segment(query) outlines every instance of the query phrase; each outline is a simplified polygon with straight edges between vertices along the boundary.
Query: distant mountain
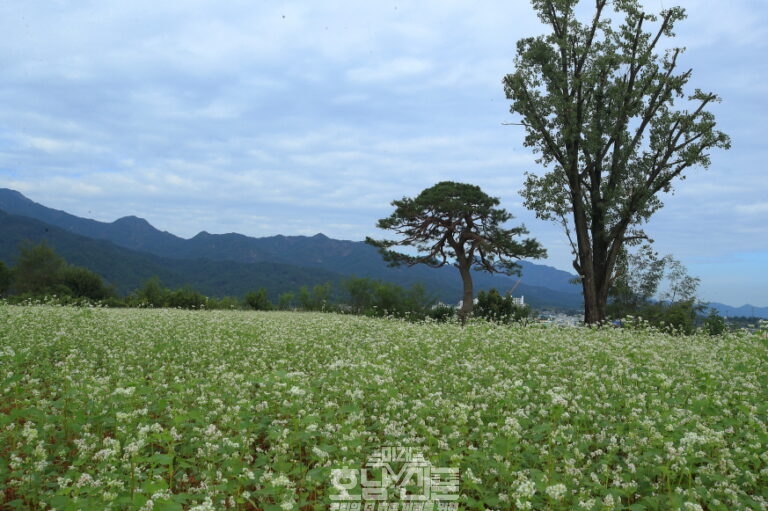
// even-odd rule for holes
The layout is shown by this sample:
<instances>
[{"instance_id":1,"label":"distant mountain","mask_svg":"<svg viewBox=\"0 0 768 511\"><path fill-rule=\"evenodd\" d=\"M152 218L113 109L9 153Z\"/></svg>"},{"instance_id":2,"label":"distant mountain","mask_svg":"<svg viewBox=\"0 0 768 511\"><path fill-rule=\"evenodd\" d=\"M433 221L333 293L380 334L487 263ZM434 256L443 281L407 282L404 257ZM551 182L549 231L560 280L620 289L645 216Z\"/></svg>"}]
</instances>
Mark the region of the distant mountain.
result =
<instances>
[{"instance_id":1,"label":"distant mountain","mask_svg":"<svg viewBox=\"0 0 768 511\"><path fill-rule=\"evenodd\" d=\"M147 253L129 250L106 241L84 237L28 217L13 215L0 211L0 259L10 265L14 264L20 247L24 242L39 243L45 241L69 263L88 268L100 275L109 284L114 286L119 294L125 295L137 289L147 280L154 276L158 276L164 285L174 289L188 285L208 296L243 296L248 292L264 287L269 291L270 298L275 301L282 292L297 290L302 284L311 287L317 284L340 281L341 275L320 269L301 268L285 264L269 262L255 263L240 263L197 259L183 260L164 258Z\"/></svg>"},{"instance_id":2,"label":"distant mountain","mask_svg":"<svg viewBox=\"0 0 768 511\"><path fill-rule=\"evenodd\" d=\"M461 295L460 279L454 268L431 269L421 265L410 268L390 268L384 262L376 249L362 242L335 240L320 234L313 236L278 236L254 238L238 234L210 234L204 231L188 240L156 229L145 220L131 215L109 223L82 218L37 204L16 191L0 188L0 210L18 218L4 220L0 232L5 250L0 252L0 259L8 259L17 253L17 244L26 237L35 241L47 240L68 261L91 269L124 290L134 284L138 276L142 282L149 276L158 275L166 286L183 281L211 296L238 295L262 286L253 287L254 280L267 263L282 266L281 279L287 284L297 282L290 290L296 290L302 283L309 285L316 280L337 282L350 276L365 277L393 282L406 287L418 282L442 301L454 304ZM475 275L476 291L497 287L502 293L514 289L515 296L524 295L527 302L539 308L576 309L582 307L580 288L570 282L574 275L554 268L523 261L523 278L479 273ZM284 287L274 281L268 288L273 294ZM127 268L121 277L115 276L115 265ZM102 260L123 261L118 264L97 264ZM233 292L247 284L253 286L243 292ZM32 224L25 223L24 219L38 221ZM207 264L207 274L200 268ZM10 232L15 224L17 232Z\"/></svg>"},{"instance_id":3,"label":"distant mountain","mask_svg":"<svg viewBox=\"0 0 768 511\"><path fill-rule=\"evenodd\" d=\"M157 230L145 220L134 216L121 218L111 223L100 222L95 220L81 218L62 211L49 208L38 204L16 191L8 189L0 189L0 210L15 215L29 217L60 228L69 232L94 239L110 241L120 246L134 250L144 251L158 255L167 255L177 253L184 244L185 240L167 232Z\"/></svg>"},{"instance_id":4,"label":"distant mountain","mask_svg":"<svg viewBox=\"0 0 768 511\"><path fill-rule=\"evenodd\" d=\"M753 317L765 319L768 319L768 307L758 307L750 305L744 305L740 307L734 307L716 302L714 303L709 303L708 306L717 310L720 315L726 317Z\"/></svg>"}]
</instances>

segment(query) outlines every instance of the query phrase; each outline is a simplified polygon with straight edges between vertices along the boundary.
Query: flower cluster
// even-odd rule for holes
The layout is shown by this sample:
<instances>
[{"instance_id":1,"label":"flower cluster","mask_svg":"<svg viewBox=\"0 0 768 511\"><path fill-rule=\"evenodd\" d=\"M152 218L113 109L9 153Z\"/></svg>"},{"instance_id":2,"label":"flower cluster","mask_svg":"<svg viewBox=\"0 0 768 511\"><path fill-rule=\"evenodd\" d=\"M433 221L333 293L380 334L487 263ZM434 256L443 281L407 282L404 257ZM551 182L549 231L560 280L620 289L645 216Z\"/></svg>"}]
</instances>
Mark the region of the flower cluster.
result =
<instances>
[{"instance_id":1,"label":"flower cluster","mask_svg":"<svg viewBox=\"0 0 768 511\"><path fill-rule=\"evenodd\" d=\"M0 507L47 509L328 509L333 467L359 467L382 446L413 446L434 466L460 469L459 509L768 509L768 348L758 334L676 337L649 330L521 327L487 324L421 324L354 316L276 312L84 309L42 306L24 307L0 305Z\"/></svg>"}]
</instances>

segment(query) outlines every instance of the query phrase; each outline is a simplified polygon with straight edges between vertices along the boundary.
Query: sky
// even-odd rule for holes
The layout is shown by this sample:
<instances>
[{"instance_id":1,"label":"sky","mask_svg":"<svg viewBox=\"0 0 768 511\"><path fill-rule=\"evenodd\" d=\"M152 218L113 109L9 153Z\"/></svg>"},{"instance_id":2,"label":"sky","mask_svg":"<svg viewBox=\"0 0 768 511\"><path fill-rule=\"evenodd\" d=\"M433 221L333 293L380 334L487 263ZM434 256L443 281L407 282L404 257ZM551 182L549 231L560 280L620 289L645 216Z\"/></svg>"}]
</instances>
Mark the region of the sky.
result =
<instances>
[{"instance_id":1,"label":"sky","mask_svg":"<svg viewBox=\"0 0 768 511\"><path fill-rule=\"evenodd\" d=\"M520 194L526 172L542 173L531 150L523 146L523 128L505 123L515 122L500 81L513 67L517 40L546 32L526 0L422 0L415 2L372 0L228 0L131 0L0 0L0 187L11 188L48 207L107 222L132 214L146 219L157 228L188 239L199 232L220 233L236 232L256 237L323 233L332 238L354 240L389 235L376 229L376 221L392 213L391 202L447 180L476 184L495 198L548 249L549 258L538 262L573 272L571 249L560 226L540 220L523 206ZM684 46L680 67L694 69L688 90L698 87L719 94L723 101L712 108L720 129L732 137L732 150L713 152L710 169L691 169L645 227L660 255L671 254L700 279L699 298L734 305L768 306L768 145L765 141L768 101L768 2L763 0L643 0L649 12L681 4L689 14L664 47Z\"/></svg>"}]
</instances>

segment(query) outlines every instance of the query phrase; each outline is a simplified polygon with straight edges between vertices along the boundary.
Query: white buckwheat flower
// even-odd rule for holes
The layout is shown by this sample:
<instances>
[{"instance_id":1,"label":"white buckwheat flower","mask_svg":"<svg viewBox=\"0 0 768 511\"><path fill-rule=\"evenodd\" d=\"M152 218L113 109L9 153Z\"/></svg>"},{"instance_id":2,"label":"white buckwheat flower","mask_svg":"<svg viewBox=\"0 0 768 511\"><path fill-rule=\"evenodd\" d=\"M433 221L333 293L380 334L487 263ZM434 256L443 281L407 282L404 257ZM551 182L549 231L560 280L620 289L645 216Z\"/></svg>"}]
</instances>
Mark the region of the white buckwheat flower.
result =
<instances>
[{"instance_id":1,"label":"white buckwheat flower","mask_svg":"<svg viewBox=\"0 0 768 511\"><path fill-rule=\"evenodd\" d=\"M566 485L562 484L554 484L556 485L549 486L545 489L546 494L555 500L561 500L567 491Z\"/></svg>"}]
</instances>

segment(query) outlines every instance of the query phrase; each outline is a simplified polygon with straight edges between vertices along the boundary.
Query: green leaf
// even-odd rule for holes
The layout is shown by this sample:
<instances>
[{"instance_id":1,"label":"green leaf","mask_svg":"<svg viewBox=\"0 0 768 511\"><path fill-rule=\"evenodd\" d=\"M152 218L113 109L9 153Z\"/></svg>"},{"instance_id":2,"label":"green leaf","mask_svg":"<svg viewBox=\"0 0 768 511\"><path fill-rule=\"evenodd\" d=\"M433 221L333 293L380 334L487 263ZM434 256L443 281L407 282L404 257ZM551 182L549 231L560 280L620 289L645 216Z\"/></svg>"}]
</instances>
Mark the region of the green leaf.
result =
<instances>
[{"instance_id":1,"label":"green leaf","mask_svg":"<svg viewBox=\"0 0 768 511\"><path fill-rule=\"evenodd\" d=\"M172 464L175 458L171 455L160 453L155 453L147 459L147 463L148 462L153 465L168 466Z\"/></svg>"},{"instance_id":2,"label":"green leaf","mask_svg":"<svg viewBox=\"0 0 768 511\"><path fill-rule=\"evenodd\" d=\"M184 507L179 503L175 501L171 500L163 500L159 501L155 501L154 504L153 510L158 511L183 511Z\"/></svg>"}]
</instances>

